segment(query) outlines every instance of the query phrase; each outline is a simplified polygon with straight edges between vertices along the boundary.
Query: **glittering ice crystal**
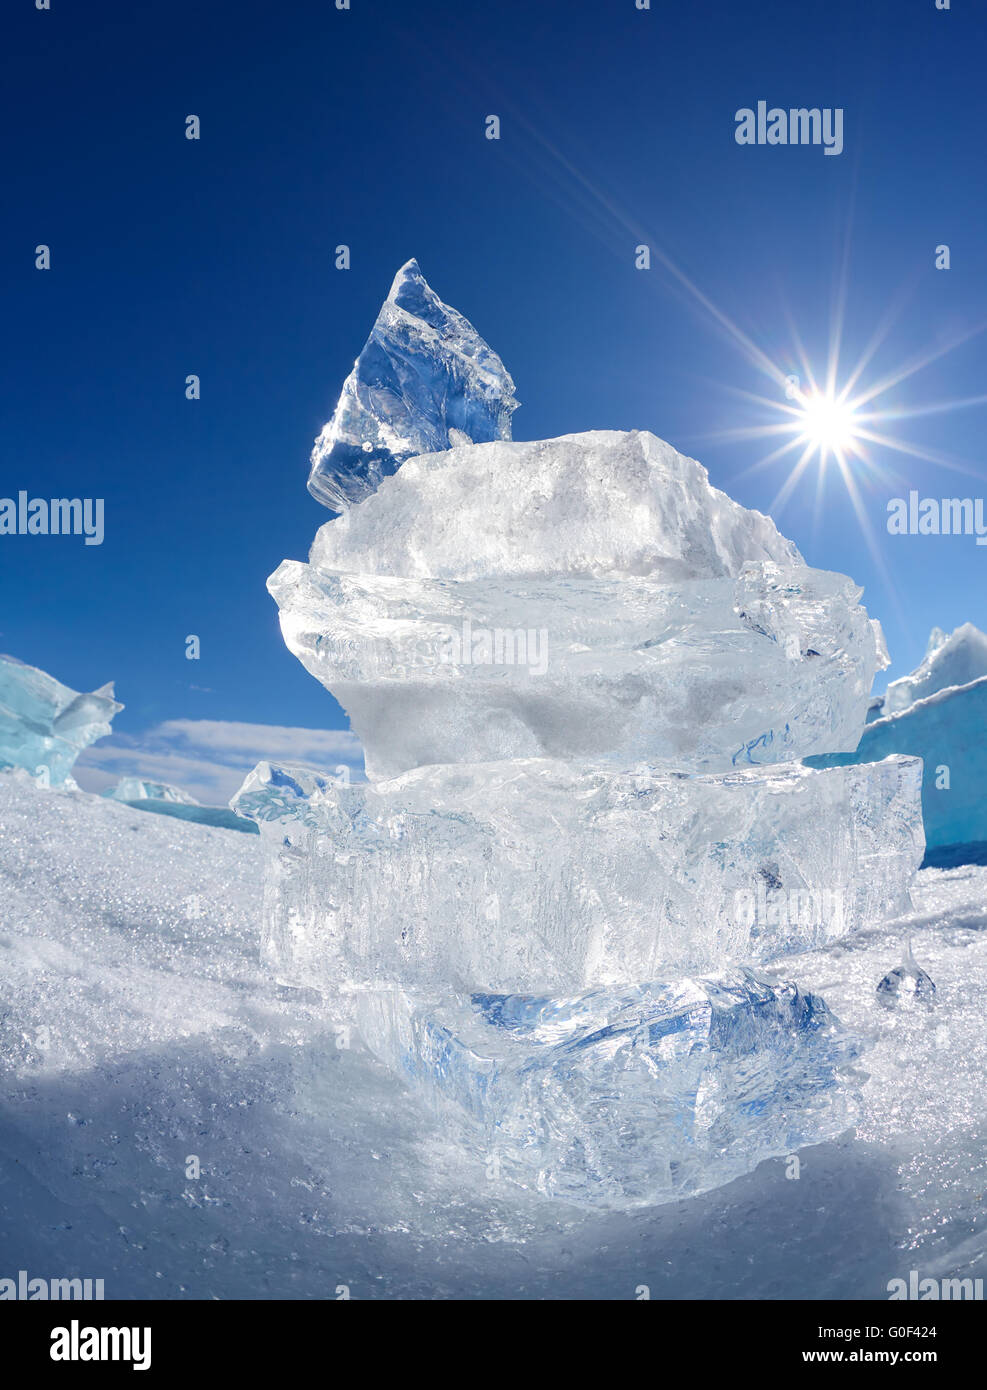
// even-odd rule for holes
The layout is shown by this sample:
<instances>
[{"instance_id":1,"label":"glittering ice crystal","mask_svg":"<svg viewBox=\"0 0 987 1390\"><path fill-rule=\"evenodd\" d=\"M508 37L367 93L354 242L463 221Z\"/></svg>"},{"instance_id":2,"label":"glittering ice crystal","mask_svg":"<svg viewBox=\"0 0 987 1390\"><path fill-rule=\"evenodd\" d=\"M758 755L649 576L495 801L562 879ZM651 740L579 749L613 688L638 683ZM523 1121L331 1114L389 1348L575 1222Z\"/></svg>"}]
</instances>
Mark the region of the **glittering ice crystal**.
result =
<instances>
[{"instance_id":1,"label":"glittering ice crystal","mask_svg":"<svg viewBox=\"0 0 987 1390\"><path fill-rule=\"evenodd\" d=\"M510 417L516 406L513 381L500 359L462 315L442 302L427 283L414 259L399 270L369 338L344 385L336 410L316 441L312 455L309 491L329 508L338 512L372 494L383 478L393 474L407 458L448 448L454 438L475 442L510 439Z\"/></svg>"},{"instance_id":2,"label":"glittering ice crystal","mask_svg":"<svg viewBox=\"0 0 987 1390\"><path fill-rule=\"evenodd\" d=\"M418 1004L403 990L368 991L357 996L359 1028L372 1049L422 1096L442 1124L472 1150L489 1178L505 1174L554 1196L593 1206L628 1207L705 1191L750 1170L761 1161L837 1135L853 1121L858 1101L852 1066L860 1048L819 997L744 970L725 977L658 982L564 998L478 994L432 1006Z\"/></svg>"},{"instance_id":3,"label":"glittering ice crystal","mask_svg":"<svg viewBox=\"0 0 987 1390\"><path fill-rule=\"evenodd\" d=\"M65 783L80 752L97 740L110 734L112 718L124 707L113 698L112 682L91 693L79 693L62 684L53 677L10 656L0 656L0 766L20 767L54 785Z\"/></svg>"}]
</instances>

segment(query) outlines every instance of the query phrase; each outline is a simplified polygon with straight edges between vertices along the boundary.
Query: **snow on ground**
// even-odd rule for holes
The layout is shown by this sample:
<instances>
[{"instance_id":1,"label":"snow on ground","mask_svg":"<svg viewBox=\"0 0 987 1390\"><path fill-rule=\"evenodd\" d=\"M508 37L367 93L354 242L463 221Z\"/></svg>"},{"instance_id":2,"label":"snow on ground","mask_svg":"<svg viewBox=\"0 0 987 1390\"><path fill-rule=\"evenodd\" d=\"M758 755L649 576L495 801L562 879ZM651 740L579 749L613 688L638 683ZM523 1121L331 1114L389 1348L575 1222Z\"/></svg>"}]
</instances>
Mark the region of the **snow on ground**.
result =
<instances>
[{"instance_id":1,"label":"snow on ground","mask_svg":"<svg viewBox=\"0 0 987 1390\"><path fill-rule=\"evenodd\" d=\"M254 837L156 816L83 794L39 790L24 776L7 773L0 783L0 1275L103 1277L108 1298L334 1298L344 1284L352 1297L633 1298L643 1283L655 1298L885 1298L890 1278L987 1275L987 1099L983 1010L987 981L987 869L964 868L920 874L912 916L793 962L783 973L821 992L846 1023L873 1036L857 1133L801 1153L798 1180L776 1159L715 1193L632 1214L588 1214L515 1187L451 1150L390 1074L337 1033L315 996L277 986L257 959L262 844ZM882 1008L875 985L900 960L909 934L916 957L938 985L935 1007ZM202 1164L199 1179L185 1175L191 1154Z\"/></svg>"}]
</instances>

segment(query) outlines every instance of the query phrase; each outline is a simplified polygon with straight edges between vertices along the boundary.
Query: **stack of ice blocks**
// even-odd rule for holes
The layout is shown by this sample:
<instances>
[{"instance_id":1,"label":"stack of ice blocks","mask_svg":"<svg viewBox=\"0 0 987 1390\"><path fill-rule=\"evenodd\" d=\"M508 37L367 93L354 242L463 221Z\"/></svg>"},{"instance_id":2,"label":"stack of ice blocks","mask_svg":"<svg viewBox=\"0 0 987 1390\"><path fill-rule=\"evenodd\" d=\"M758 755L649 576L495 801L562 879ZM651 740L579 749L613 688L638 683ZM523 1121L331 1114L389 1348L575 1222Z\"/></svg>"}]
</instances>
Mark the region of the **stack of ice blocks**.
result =
<instances>
[{"instance_id":1,"label":"stack of ice blocks","mask_svg":"<svg viewBox=\"0 0 987 1390\"><path fill-rule=\"evenodd\" d=\"M470 442L460 405L451 446L398 464L317 534L308 565L285 560L270 580L288 647L342 703L364 745L369 783L347 785L313 771L260 764L234 802L258 823L269 848L265 949L280 974L326 991L379 1057L403 1076L485 1165L548 1192L595 1205L632 1205L711 1188L774 1156L837 1134L853 1119L853 1062L859 1047L820 1000L777 978L779 957L823 944L908 906L908 884L924 850L916 759L812 772L799 759L856 747L884 644L850 579L809 568L768 519L711 488L704 468L648 433L593 432L533 443ZM448 371L423 333L416 381ZM317 468L331 467L331 424L320 438ZM434 416L441 393L431 385L418 407ZM355 487L348 444L345 486Z\"/></svg>"}]
</instances>

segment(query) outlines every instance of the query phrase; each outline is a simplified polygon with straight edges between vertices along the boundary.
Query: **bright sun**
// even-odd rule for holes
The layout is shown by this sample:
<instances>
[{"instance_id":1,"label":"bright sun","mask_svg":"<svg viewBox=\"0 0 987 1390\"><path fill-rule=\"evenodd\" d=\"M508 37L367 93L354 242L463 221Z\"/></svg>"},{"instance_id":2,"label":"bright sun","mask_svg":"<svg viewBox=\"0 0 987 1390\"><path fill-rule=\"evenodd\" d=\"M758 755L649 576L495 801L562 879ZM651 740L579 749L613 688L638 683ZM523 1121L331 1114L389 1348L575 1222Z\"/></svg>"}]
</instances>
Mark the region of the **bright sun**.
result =
<instances>
[{"instance_id":1,"label":"bright sun","mask_svg":"<svg viewBox=\"0 0 987 1390\"><path fill-rule=\"evenodd\" d=\"M824 457L831 453L839 455L845 452L857 436L857 423L853 406L839 397L829 393L816 390L798 398L798 416L796 424L802 442L811 447L817 448Z\"/></svg>"}]
</instances>

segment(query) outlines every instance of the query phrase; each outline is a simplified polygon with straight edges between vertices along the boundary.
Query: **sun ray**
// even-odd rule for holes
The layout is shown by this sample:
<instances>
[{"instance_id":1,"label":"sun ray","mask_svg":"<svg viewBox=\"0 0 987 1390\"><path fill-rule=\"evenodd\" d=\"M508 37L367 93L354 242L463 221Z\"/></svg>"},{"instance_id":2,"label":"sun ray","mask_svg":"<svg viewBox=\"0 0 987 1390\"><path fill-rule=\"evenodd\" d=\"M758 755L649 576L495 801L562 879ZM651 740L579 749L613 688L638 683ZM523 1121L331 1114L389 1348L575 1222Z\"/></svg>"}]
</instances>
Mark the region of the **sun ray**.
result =
<instances>
[{"instance_id":1,"label":"sun ray","mask_svg":"<svg viewBox=\"0 0 987 1390\"><path fill-rule=\"evenodd\" d=\"M795 438L766 456L756 461L736 475L738 479L746 478L762 470L786 455L796 450L801 442L800 438Z\"/></svg>"},{"instance_id":2,"label":"sun ray","mask_svg":"<svg viewBox=\"0 0 987 1390\"><path fill-rule=\"evenodd\" d=\"M817 542L823 515L823 501L828 460L821 458L817 472L816 489L813 511L813 545Z\"/></svg>"},{"instance_id":3,"label":"sun ray","mask_svg":"<svg viewBox=\"0 0 987 1390\"><path fill-rule=\"evenodd\" d=\"M913 445L902 439L862 429L859 437L906 455L936 464L952 471L975 477L984 477L980 469L935 450L928 449Z\"/></svg>"},{"instance_id":4,"label":"sun ray","mask_svg":"<svg viewBox=\"0 0 987 1390\"><path fill-rule=\"evenodd\" d=\"M907 618L899 596L882 553L848 461L840 452L834 455L844 483L874 565L888 592L899 621L903 626L907 626Z\"/></svg>"},{"instance_id":5,"label":"sun ray","mask_svg":"<svg viewBox=\"0 0 987 1390\"><path fill-rule=\"evenodd\" d=\"M843 389L847 394L851 392L876 353L886 340L892 328L902 313L906 300L913 291L913 287L900 289L885 312L847 379Z\"/></svg>"},{"instance_id":6,"label":"sun ray","mask_svg":"<svg viewBox=\"0 0 987 1390\"><path fill-rule=\"evenodd\" d=\"M842 259L837 279L834 309L832 318L825 393L819 393L831 399L836 397L836 383L841 350L849 286L849 273L852 211L844 239Z\"/></svg>"},{"instance_id":7,"label":"sun ray","mask_svg":"<svg viewBox=\"0 0 987 1390\"><path fill-rule=\"evenodd\" d=\"M812 459L815 447L810 443L805 449L780 490L776 495L769 508L769 514L780 516L802 476Z\"/></svg>"},{"instance_id":8,"label":"sun ray","mask_svg":"<svg viewBox=\"0 0 987 1390\"><path fill-rule=\"evenodd\" d=\"M968 408L978 405L987 404L987 394L913 407L905 409L884 410L858 417L864 420L874 421L911 419Z\"/></svg>"},{"instance_id":9,"label":"sun ray","mask_svg":"<svg viewBox=\"0 0 987 1390\"><path fill-rule=\"evenodd\" d=\"M788 435L792 434L792 425L785 423L754 426L740 426L688 436L693 439L712 441L738 441L765 438L782 434Z\"/></svg>"},{"instance_id":10,"label":"sun ray","mask_svg":"<svg viewBox=\"0 0 987 1390\"><path fill-rule=\"evenodd\" d=\"M855 398L851 405L855 408L867 403L893 387L900 384L967 341L983 332L987 325L986 321L976 326L954 336L947 342L921 356L914 358L871 386L866 392Z\"/></svg>"}]
</instances>

